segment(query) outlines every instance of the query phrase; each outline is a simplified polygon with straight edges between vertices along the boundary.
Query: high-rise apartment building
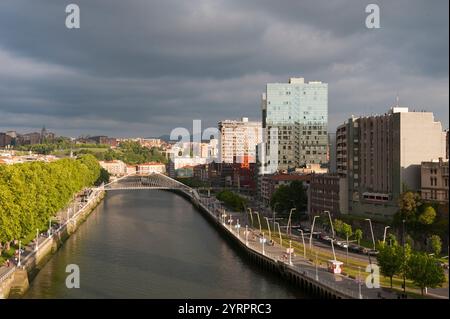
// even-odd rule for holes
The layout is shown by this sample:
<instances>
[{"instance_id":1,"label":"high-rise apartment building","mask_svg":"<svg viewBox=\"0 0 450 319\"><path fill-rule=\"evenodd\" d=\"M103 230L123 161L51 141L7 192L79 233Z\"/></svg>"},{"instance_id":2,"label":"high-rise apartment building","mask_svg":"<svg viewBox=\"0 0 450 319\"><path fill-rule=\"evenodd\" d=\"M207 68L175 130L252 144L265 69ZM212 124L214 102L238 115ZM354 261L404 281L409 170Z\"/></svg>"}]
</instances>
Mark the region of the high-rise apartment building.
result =
<instances>
[{"instance_id":1,"label":"high-rise apartment building","mask_svg":"<svg viewBox=\"0 0 450 319\"><path fill-rule=\"evenodd\" d=\"M446 137L440 122L434 120L433 113L429 112L409 112L407 107L393 107L388 114L356 118L352 117L344 124L338 127L336 133L336 150L337 172L341 178L345 179L343 197L341 201L341 213L345 213L380 217L384 218L392 216L398 209L398 199L401 193L407 189L419 191L421 187L421 162L436 158L445 157L446 145Z\"/></svg>"},{"instance_id":2,"label":"high-rise apartment building","mask_svg":"<svg viewBox=\"0 0 450 319\"><path fill-rule=\"evenodd\" d=\"M266 161L264 165L275 170L288 170L308 164L327 164L328 139L327 135L328 113L328 84L315 81L306 83L303 78L291 78L288 83L268 83L262 97L262 112L264 136L266 151Z\"/></svg>"},{"instance_id":3,"label":"high-rise apartment building","mask_svg":"<svg viewBox=\"0 0 450 319\"><path fill-rule=\"evenodd\" d=\"M249 121L248 118L243 118L239 121L233 120L226 120L218 122L218 126L220 133L220 161L223 163L241 162L245 157L251 164L256 162L256 145L262 142L262 131L261 122Z\"/></svg>"}]
</instances>

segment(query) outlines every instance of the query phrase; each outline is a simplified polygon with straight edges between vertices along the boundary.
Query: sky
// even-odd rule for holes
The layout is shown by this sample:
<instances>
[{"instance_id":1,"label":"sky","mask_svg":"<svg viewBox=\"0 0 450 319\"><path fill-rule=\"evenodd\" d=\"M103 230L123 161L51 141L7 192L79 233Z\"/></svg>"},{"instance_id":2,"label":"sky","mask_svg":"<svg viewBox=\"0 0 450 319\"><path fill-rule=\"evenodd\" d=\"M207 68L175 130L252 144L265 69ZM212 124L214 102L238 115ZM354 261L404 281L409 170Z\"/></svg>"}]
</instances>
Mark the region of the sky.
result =
<instances>
[{"instance_id":1,"label":"sky","mask_svg":"<svg viewBox=\"0 0 450 319\"><path fill-rule=\"evenodd\" d=\"M449 0L367 0L188 0L126 0L57 0L0 0L0 132L12 129L22 132L37 131L44 125L51 131L63 136L104 135L116 137L142 136L147 137L168 134L176 127L184 127L192 132L192 119L202 119L202 128L216 127L219 120L248 117L252 120L261 120L261 94L268 82L287 82L290 77L304 77L306 81L324 81L329 85L329 131L333 132L337 126L353 115L383 114L396 103L397 94L401 105L411 109L432 111L444 127L448 128L449 106ZM371 2L380 6L380 29L366 29L366 7ZM74 2L80 7L80 29L67 29L65 7Z\"/></svg>"}]
</instances>

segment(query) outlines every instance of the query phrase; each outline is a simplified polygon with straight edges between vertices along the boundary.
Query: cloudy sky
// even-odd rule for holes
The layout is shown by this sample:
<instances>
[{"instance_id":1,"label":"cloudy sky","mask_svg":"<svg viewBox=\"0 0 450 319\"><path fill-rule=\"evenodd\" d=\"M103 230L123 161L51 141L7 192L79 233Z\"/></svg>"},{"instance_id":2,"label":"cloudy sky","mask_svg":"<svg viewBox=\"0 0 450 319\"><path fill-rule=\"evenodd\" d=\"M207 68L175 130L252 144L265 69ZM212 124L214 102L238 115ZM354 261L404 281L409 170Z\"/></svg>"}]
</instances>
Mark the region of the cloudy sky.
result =
<instances>
[{"instance_id":1,"label":"cloudy sky","mask_svg":"<svg viewBox=\"0 0 450 319\"><path fill-rule=\"evenodd\" d=\"M58 134L70 136L102 134L113 136L156 136L169 133L173 128L181 126L192 129L192 119L202 119L204 128L216 125L218 120L238 118L244 116L260 120L260 96L267 82L286 82L289 77L303 77L307 80L319 80L329 83L329 120L330 131L350 116L384 112L395 103L396 94L400 96L400 103L413 109L433 111L444 127L448 128L449 106L449 31L448 0L391 0L387 1L363 0L191 0L187 1L161 0L66 0L0 0L0 131L15 129L22 131L36 130L44 125ZM78 4L81 10L81 28L70 30L65 27L65 6L72 2ZM366 29L365 5L376 2L381 8L381 29Z\"/></svg>"}]
</instances>

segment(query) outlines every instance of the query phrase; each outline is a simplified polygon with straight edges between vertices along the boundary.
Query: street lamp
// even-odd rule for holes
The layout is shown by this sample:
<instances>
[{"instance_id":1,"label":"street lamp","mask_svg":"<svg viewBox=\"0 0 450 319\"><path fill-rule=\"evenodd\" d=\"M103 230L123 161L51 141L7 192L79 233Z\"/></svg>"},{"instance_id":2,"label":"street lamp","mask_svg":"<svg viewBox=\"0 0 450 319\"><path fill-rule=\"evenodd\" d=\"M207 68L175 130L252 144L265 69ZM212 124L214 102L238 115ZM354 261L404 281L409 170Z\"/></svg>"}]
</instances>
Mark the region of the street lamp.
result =
<instances>
[{"instance_id":1,"label":"street lamp","mask_svg":"<svg viewBox=\"0 0 450 319\"><path fill-rule=\"evenodd\" d=\"M388 227L389 229L390 227L391 226L386 226L384 229L383 244L385 244L386 236Z\"/></svg>"},{"instance_id":2,"label":"street lamp","mask_svg":"<svg viewBox=\"0 0 450 319\"><path fill-rule=\"evenodd\" d=\"M251 221L251 225L253 228L253 219L252 212L251 208L247 208L247 209L249 212L250 217Z\"/></svg>"},{"instance_id":3,"label":"street lamp","mask_svg":"<svg viewBox=\"0 0 450 319\"><path fill-rule=\"evenodd\" d=\"M404 218L402 221L402 237L403 255L403 263L404 265L406 261L405 258L405 224L406 220ZM404 270L403 272L403 291L405 295L406 293L406 275Z\"/></svg>"},{"instance_id":4,"label":"street lamp","mask_svg":"<svg viewBox=\"0 0 450 319\"><path fill-rule=\"evenodd\" d=\"M274 223L277 224L279 233L280 241L280 245L282 248L282 237L280 228L280 224L278 222ZM274 230L275 232L275 229Z\"/></svg>"},{"instance_id":5,"label":"street lamp","mask_svg":"<svg viewBox=\"0 0 450 319\"><path fill-rule=\"evenodd\" d=\"M376 246L375 241L373 230L371 219L367 218L364 220L369 221L371 232L373 244L373 248L374 252L376 250Z\"/></svg>"},{"instance_id":6,"label":"street lamp","mask_svg":"<svg viewBox=\"0 0 450 319\"><path fill-rule=\"evenodd\" d=\"M239 219L237 219L235 227L237 230L238 239L240 236L240 229L241 225L239 223Z\"/></svg>"},{"instance_id":7,"label":"street lamp","mask_svg":"<svg viewBox=\"0 0 450 319\"><path fill-rule=\"evenodd\" d=\"M260 233L262 233L261 223L260 220L259 213L257 212L253 213L256 214L258 218L259 228Z\"/></svg>"},{"instance_id":8,"label":"street lamp","mask_svg":"<svg viewBox=\"0 0 450 319\"><path fill-rule=\"evenodd\" d=\"M277 202L274 204L273 211L273 229L275 229L275 219L276 213L275 209L277 206L278 204L279 206L279 202Z\"/></svg>"},{"instance_id":9,"label":"street lamp","mask_svg":"<svg viewBox=\"0 0 450 319\"><path fill-rule=\"evenodd\" d=\"M246 241L246 246L248 246L248 225L246 225L245 235Z\"/></svg>"},{"instance_id":10,"label":"street lamp","mask_svg":"<svg viewBox=\"0 0 450 319\"><path fill-rule=\"evenodd\" d=\"M317 215L315 216L314 216L311 229L309 244L310 245L310 249L312 249L312 237L314 229L315 222L316 218L320 217Z\"/></svg>"},{"instance_id":11,"label":"street lamp","mask_svg":"<svg viewBox=\"0 0 450 319\"><path fill-rule=\"evenodd\" d=\"M293 252L291 240L289 240L289 265L292 265L292 254Z\"/></svg>"},{"instance_id":12,"label":"street lamp","mask_svg":"<svg viewBox=\"0 0 450 319\"><path fill-rule=\"evenodd\" d=\"M287 227L287 231L286 233L287 235L291 235L291 216L294 210L295 212L296 210L296 208L292 208L290 211Z\"/></svg>"},{"instance_id":13,"label":"street lamp","mask_svg":"<svg viewBox=\"0 0 450 319\"><path fill-rule=\"evenodd\" d=\"M21 242L19 239L19 248L18 263L19 268L21 265Z\"/></svg>"},{"instance_id":14,"label":"street lamp","mask_svg":"<svg viewBox=\"0 0 450 319\"><path fill-rule=\"evenodd\" d=\"M268 228L269 234L269 240L272 240L271 235L271 231L268 217L264 217L266 220Z\"/></svg>"},{"instance_id":15,"label":"street lamp","mask_svg":"<svg viewBox=\"0 0 450 319\"><path fill-rule=\"evenodd\" d=\"M299 230L301 233L302 238L302 242L304 250L304 257L306 260L306 248L304 238L304 234L302 229L299 229Z\"/></svg>"},{"instance_id":16,"label":"street lamp","mask_svg":"<svg viewBox=\"0 0 450 319\"><path fill-rule=\"evenodd\" d=\"M262 233L262 238L260 238L260 242L262 243L262 254L265 255L265 247L264 249L265 240L264 233Z\"/></svg>"},{"instance_id":17,"label":"street lamp","mask_svg":"<svg viewBox=\"0 0 450 319\"><path fill-rule=\"evenodd\" d=\"M38 244L39 236L39 229L36 229L36 240L35 251L38 251L39 247L38 248L39 242Z\"/></svg>"},{"instance_id":18,"label":"street lamp","mask_svg":"<svg viewBox=\"0 0 450 319\"><path fill-rule=\"evenodd\" d=\"M51 217L49 220L48 237L50 237L51 233L52 233L51 226Z\"/></svg>"},{"instance_id":19,"label":"street lamp","mask_svg":"<svg viewBox=\"0 0 450 319\"><path fill-rule=\"evenodd\" d=\"M331 231L332 229L332 235L334 239L335 235L332 219L331 216L330 211L327 210L323 212L327 213L330 221Z\"/></svg>"}]
</instances>

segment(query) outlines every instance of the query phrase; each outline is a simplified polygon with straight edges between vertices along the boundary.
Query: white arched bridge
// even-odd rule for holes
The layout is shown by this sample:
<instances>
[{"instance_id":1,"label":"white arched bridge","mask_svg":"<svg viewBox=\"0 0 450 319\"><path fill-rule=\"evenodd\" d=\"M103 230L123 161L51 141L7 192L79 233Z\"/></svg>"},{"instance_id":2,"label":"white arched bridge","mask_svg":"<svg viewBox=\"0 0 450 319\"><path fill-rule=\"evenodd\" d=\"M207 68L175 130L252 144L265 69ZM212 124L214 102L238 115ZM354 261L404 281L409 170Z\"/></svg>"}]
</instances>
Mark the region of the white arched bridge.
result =
<instances>
[{"instance_id":1,"label":"white arched bridge","mask_svg":"<svg viewBox=\"0 0 450 319\"><path fill-rule=\"evenodd\" d=\"M197 191L178 181L163 174L159 173L151 173L146 175L142 174L131 174L118 178L114 180L109 183L98 188L106 191L125 190L153 189L160 190L177 190L182 191L192 196L198 197Z\"/></svg>"}]
</instances>

